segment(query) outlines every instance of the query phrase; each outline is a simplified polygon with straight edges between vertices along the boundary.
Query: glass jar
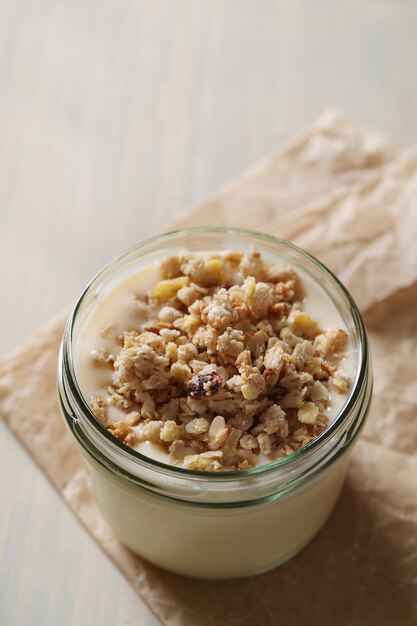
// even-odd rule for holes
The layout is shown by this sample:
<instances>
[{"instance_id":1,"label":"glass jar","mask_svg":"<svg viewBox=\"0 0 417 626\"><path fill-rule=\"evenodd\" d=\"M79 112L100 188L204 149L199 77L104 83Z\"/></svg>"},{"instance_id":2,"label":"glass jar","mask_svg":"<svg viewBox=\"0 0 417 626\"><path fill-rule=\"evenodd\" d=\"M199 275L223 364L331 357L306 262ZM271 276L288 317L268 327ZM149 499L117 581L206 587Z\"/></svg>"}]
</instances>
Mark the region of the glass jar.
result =
<instances>
[{"instance_id":1,"label":"glass jar","mask_svg":"<svg viewBox=\"0 0 417 626\"><path fill-rule=\"evenodd\" d=\"M215 228L197 228L171 233L145 241L114 260L96 275L81 295L67 322L60 355L58 384L60 404L67 424L81 452L92 479L94 494L99 507L120 541L145 559L168 570L185 575L204 578L225 578L255 575L273 568L291 557L307 544L322 526L332 510L342 487L350 452L368 413L372 389L372 374L368 343L362 319L352 298L335 276L317 260L292 244L264 234L235 229ZM337 417L321 435L293 454L270 463L239 471L207 472L189 470L161 463L125 446L97 421L80 391L74 364L74 349L84 321L102 295L129 273L185 249L191 252L233 250L247 251L253 245L269 261L282 260L311 279L320 288L324 290L336 306L350 334L355 364L352 386L347 401Z\"/></svg>"}]
</instances>

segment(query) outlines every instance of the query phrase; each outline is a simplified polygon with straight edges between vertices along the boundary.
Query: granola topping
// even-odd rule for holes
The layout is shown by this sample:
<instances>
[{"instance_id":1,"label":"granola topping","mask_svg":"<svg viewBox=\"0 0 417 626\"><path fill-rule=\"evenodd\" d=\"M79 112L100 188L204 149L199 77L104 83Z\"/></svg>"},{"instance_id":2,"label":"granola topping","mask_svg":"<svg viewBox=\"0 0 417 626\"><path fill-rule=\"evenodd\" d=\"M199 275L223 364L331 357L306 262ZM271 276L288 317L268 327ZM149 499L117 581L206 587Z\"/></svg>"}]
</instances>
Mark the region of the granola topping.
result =
<instances>
[{"instance_id":1,"label":"granola topping","mask_svg":"<svg viewBox=\"0 0 417 626\"><path fill-rule=\"evenodd\" d=\"M117 320L107 319L97 333L97 345L90 345L90 366L99 373L100 387L91 397L90 408L101 424L124 444L143 451L143 444L156 445L163 453L168 463L196 470L244 469L288 455L306 445L327 428L332 398L347 394L352 383L341 365L347 355L349 336L344 328L320 328L319 322L305 308L306 299L301 278L292 268L270 266L256 250L245 254L232 251L215 254L181 254L164 260L159 267L160 277L145 294L132 294L132 312L136 317L133 326L121 328Z\"/></svg>"}]
</instances>

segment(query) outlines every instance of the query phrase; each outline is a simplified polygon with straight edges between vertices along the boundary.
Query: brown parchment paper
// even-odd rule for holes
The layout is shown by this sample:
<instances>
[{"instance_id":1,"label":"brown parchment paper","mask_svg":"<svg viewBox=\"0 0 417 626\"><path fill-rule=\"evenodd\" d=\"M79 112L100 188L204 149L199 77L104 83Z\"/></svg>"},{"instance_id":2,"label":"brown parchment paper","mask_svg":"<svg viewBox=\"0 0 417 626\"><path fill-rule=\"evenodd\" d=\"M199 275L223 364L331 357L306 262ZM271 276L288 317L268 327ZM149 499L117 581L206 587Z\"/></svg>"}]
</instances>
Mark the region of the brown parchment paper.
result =
<instances>
[{"instance_id":1,"label":"brown parchment paper","mask_svg":"<svg viewBox=\"0 0 417 626\"><path fill-rule=\"evenodd\" d=\"M332 516L314 541L298 556L269 574L237 581L204 582L183 578L163 571L139 559L118 543L96 508L81 460L59 414L55 389L55 376L58 348L67 311L62 313L0 361L0 413L61 493L64 499L165 625L174 626L297 626L301 625L398 626L417 624L417 195L417 149L400 153L392 143L334 112L327 112L316 123L270 158L228 186L208 202L176 221L175 226L222 224L255 228L287 238L308 249L336 271L354 295L365 317L373 349L375 372L375 397L367 426L354 452L342 496Z\"/></svg>"}]
</instances>

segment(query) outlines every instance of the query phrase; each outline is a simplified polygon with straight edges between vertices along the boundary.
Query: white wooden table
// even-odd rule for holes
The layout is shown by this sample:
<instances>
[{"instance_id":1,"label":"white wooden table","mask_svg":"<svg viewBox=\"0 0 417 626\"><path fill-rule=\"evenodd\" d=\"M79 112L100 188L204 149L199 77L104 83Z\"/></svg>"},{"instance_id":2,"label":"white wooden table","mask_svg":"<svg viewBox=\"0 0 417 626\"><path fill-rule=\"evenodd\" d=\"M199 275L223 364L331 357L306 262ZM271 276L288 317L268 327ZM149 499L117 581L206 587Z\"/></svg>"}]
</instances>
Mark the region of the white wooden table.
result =
<instances>
[{"instance_id":1,"label":"white wooden table","mask_svg":"<svg viewBox=\"0 0 417 626\"><path fill-rule=\"evenodd\" d=\"M224 182L277 146L278 142L312 120L326 105L334 105L407 144L417 140L417 4L409 0L315 0L141 0L2 0L0 10L0 353L8 350L36 326L76 297L85 282L107 259L159 229L179 211L198 202ZM159 623L68 510L37 467L0 420L0 624L17 626L154 625Z\"/></svg>"}]
</instances>

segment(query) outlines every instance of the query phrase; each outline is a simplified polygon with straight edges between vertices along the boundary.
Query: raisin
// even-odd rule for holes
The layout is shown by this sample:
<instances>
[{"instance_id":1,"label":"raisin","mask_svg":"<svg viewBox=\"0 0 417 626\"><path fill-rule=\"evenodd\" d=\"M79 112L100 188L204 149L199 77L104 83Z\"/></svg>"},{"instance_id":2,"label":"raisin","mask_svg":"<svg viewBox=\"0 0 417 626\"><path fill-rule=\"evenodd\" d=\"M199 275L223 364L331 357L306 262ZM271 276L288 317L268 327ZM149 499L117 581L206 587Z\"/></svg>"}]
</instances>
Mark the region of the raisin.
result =
<instances>
[{"instance_id":1,"label":"raisin","mask_svg":"<svg viewBox=\"0 0 417 626\"><path fill-rule=\"evenodd\" d=\"M215 372L202 373L195 375L187 384L187 392L190 397L197 399L203 398L217 393L224 384L224 378L219 372L213 371Z\"/></svg>"}]
</instances>

